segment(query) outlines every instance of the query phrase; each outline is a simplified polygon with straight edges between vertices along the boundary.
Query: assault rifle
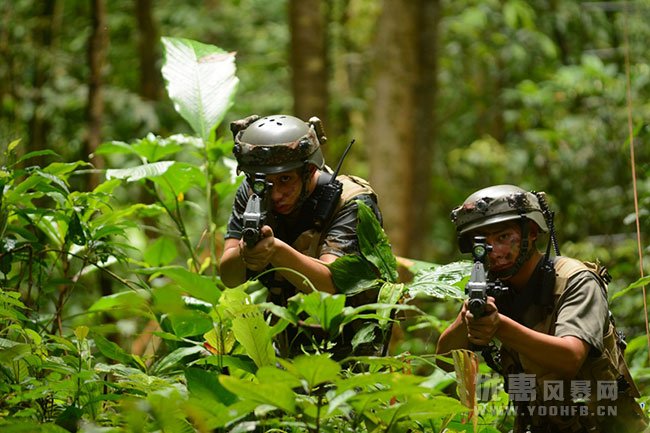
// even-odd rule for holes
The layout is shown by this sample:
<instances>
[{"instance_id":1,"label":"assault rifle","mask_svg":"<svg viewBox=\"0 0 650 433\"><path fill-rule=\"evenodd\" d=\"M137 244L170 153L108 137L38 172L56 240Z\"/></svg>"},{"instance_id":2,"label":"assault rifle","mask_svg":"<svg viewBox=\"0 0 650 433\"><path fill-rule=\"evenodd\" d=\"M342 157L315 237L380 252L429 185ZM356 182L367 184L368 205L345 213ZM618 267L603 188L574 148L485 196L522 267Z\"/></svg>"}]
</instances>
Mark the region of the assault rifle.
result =
<instances>
[{"instance_id":1,"label":"assault rifle","mask_svg":"<svg viewBox=\"0 0 650 433\"><path fill-rule=\"evenodd\" d=\"M485 267L488 254L493 246L486 243L486 238L482 236L475 236L473 240L472 254L474 263L470 276L470 279L466 285L465 291L468 296L468 307L470 311L475 318L479 318L485 315L485 309L488 296L497 297L504 293L508 288L501 285L500 281L488 282L486 276L486 271Z\"/></svg>"},{"instance_id":2,"label":"assault rifle","mask_svg":"<svg viewBox=\"0 0 650 433\"><path fill-rule=\"evenodd\" d=\"M248 200L246 208L243 215L243 220L242 237L247 247L252 247L258 243L261 237L261 229L265 223L269 204L268 191L272 184L266 180L266 175L262 173L257 173L249 179L253 191Z\"/></svg>"}]
</instances>

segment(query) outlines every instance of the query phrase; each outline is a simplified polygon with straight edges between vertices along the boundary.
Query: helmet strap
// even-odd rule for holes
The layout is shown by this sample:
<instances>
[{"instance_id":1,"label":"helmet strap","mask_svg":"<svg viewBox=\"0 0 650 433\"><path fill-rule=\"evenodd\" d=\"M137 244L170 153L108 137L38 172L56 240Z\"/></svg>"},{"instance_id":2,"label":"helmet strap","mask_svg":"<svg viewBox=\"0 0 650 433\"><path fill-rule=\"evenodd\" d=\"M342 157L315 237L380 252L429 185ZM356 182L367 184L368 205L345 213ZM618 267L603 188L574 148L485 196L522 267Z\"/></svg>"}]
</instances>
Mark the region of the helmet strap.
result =
<instances>
[{"instance_id":1,"label":"helmet strap","mask_svg":"<svg viewBox=\"0 0 650 433\"><path fill-rule=\"evenodd\" d=\"M304 163L300 170L300 173L302 181L301 191L295 208L298 209L302 206L307 199L309 195L308 183L310 180L313 174L309 163Z\"/></svg>"}]
</instances>

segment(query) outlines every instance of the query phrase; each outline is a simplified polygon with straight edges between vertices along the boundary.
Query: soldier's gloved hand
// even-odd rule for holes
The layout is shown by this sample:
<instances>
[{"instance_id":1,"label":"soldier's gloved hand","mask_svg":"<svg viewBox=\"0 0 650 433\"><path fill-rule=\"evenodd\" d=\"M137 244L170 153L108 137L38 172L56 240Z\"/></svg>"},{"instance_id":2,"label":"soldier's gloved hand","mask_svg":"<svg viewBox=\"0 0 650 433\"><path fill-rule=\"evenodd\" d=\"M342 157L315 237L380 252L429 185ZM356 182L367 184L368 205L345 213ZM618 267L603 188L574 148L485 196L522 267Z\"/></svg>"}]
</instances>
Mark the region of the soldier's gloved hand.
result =
<instances>
[{"instance_id":1,"label":"soldier's gloved hand","mask_svg":"<svg viewBox=\"0 0 650 433\"><path fill-rule=\"evenodd\" d=\"M493 297L488 297L485 307L484 315L480 318L474 317L467 307L467 302L463 308L464 312L464 320L467 326L468 338L471 344L472 343L479 346L485 346L490 343L496 333L500 323L500 317Z\"/></svg>"},{"instance_id":2,"label":"soldier's gloved hand","mask_svg":"<svg viewBox=\"0 0 650 433\"><path fill-rule=\"evenodd\" d=\"M260 229L261 238L257 244L252 247L247 247L243 240L240 240L240 255L247 268L253 271L261 271L265 269L271 261L276 247L276 239L270 226L266 225Z\"/></svg>"}]
</instances>

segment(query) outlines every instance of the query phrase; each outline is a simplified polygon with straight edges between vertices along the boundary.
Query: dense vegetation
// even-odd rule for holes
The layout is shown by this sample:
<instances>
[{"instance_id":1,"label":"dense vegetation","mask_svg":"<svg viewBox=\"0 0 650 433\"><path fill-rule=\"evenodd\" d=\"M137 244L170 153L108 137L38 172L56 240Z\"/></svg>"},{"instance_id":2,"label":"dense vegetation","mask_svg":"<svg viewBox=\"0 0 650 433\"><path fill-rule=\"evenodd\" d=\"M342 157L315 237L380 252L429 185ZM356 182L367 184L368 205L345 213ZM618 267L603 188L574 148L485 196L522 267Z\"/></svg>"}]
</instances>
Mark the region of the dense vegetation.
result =
<instances>
[{"instance_id":1,"label":"dense vegetation","mask_svg":"<svg viewBox=\"0 0 650 433\"><path fill-rule=\"evenodd\" d=\"M85 2L49 2L35 15L33 1L19 0L1 5L0 50L7 61L1 64L0 169L0 426L3 431L166 431L379 431L506 431L511 420L500 412L507 397L483 364L480 371L491 391L471 414L463 392L474 389L461 372L455 377L435 368L432 354L437 335L458 308L467 267L455 253L447 211L478 186L505 181L547 191L556 210L562 253L604 262L614 276L610 296L618 325L629 335L627 357L643 395L647 397L650 378L644 314L643 282L639 275L630 153L634 141L641 240L647 231L650 198L648 128L650 63L646 51L648 4L640 1L631 8L570 2L474 1L441 2L438 85L434 168L431 178L434 225L420 238L429 245L427 253L402 264L399 281L387 238L368 240L385 248L366 252L361 262L341 263L337 282L351 291L381 287L381 305L356 310L344 307L341 296L303 295L285 309L263 303L265 290L253 281L236 290L223 290L218 274L221 237L232 195L241 179L234 172L227 122L251 113L291 112L287 65L285 2L160 2L152 12L163 34L214 43L225 50L185 39L155 39L155 49L166 56L152 62L162 81L157 97L144 97L133 37L143 22L133 20L133 2L117 1L107 15L111 35L104 86L105 110L101 144L90 158L86 152L88 72L80 58L89 35L91 12ZM363 137L363 116L370 110L372 88L369 54L381 9L375 1L330 2L332 75L329 135L334 157L347 135ZM333 361L323 354L281 359L272 350L273 337L285 326L297 325L299 316L327 331L314 348L319 354L356 317L374 318L385 333L398 317L389 357ZM348 170L369 175L363 151L357 151ZM361 285L347 287L350 273L367 276ZM262 319L266 313L278 318L272 327ZM188 75L200 78L189 86L180 85ZM201 100L212 83L212 98ZM211 62L197 61L210 54ZM341 83L343 69L350 75ZM355 344L370 336L362 333Z\"/></svg>"}]
</instances>

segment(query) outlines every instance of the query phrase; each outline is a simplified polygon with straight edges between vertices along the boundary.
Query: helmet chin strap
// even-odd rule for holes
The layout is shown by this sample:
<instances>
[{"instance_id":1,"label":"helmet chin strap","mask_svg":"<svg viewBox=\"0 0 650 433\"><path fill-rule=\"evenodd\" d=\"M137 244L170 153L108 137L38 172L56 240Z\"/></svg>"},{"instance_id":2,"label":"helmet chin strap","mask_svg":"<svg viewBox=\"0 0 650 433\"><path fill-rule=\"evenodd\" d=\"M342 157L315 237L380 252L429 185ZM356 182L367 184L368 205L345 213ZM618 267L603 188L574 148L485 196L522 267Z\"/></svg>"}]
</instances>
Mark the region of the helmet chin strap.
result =
<instances>
[{"instance_id":1,"label":"helmet chin strap","mask_svg":"<svg viewBox=\"0 0 650 433\"><path fill-rule=\"evenodd\" d=\"M312 175L312 171L310 169L310 164L305 163L300 170L300 173L302 181L301 191L298 199L294 208L294 210L300 209L309 196L308 183Z\"/></svg>"},{"instance_id":2,"label":"helmet chin strap","mask_svg":"<svg viewBox=\"0 0 650 433\"><path fill-rule=\"evenodd\" d=\"M529 248L529 242L528 238L529 230L528 218L522 214L519 222L522 238L520 242L520 247L518 256L513 266L504 270L495 272L489 272L489 275L494 278L504 280L509 278L518 273L523 266L532 256L534 251L533 248Z\"/></svg>"}]
</instances>

